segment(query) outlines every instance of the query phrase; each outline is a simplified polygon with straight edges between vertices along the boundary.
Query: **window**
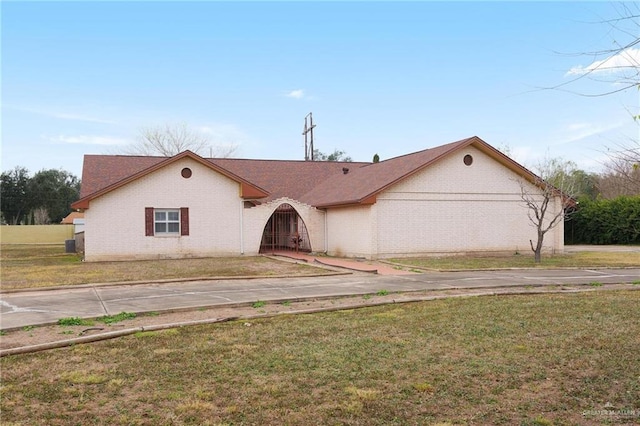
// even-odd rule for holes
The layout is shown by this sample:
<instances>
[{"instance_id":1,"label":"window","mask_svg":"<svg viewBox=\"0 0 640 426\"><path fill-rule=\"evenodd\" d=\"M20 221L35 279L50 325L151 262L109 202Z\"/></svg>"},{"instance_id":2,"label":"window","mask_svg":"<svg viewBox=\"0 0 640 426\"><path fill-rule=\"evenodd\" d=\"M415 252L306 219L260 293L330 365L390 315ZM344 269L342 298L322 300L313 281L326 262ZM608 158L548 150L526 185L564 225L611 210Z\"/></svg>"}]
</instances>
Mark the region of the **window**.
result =
<instances>
[{"instance_id":1,"label":"window","mask_svg":"<svg viewBox=\"0 0 640 426\"><path fill-rule=\"evenodd\" d=\"M470 166L473 162L473 157L470 155L468 154L464 156L463 161L465 165Z\"/></svg>"},{"instance_id":2,"label":"window","mask_svg":"<svg viewBox=\"0 0 640 426\"><path fill-rule=\"evenodd\" d=\"M145 236L164 235L186 236L189 235L189 209L185 207L177 209L156 209L148 206L145 210Z\"/></svg>"},{"instance_id":3,"label":"window","mask_svg":"<svg viewBox=\"0 0 640 426\"><path fill-rule=\"evenodd\" d=\"M157 236L157 234L179 234L180 228L179 210L154 210L154 232Z\"/></svg>"}]
</instances>

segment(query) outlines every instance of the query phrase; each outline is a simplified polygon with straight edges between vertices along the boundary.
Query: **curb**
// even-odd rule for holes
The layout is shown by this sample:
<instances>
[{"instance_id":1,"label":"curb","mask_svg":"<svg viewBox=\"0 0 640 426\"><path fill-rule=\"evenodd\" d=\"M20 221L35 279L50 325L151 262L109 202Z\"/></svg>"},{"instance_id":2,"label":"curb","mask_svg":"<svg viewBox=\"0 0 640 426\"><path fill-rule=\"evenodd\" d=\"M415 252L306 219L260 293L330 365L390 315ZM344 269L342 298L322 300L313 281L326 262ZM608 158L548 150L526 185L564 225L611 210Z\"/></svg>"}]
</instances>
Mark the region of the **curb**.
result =
<instances>
[{"instance_id":1,"label":"curb","mask_svg":"<svg viewBox=\"0 0 640 426\"><path fill-rule=\"evenodd\" d=\"M335 271L333 272L318 274L309 274L292 276L288 275L257 276L253 275L247 276L235 276L229 277L225 276L201 277L162 279L142 281L131 281L83 284L59 286L39 287L35 287L23 289L9 289L0 291L0 295L4 294L26 292L66 290L81 289L103 287L130 286L160 284L199 281L246 280L269 279L300 278L307 278L342 275L349 275L351 272L343 272Z\"/></svg>"},{"instance_id":2,"label":"curb","mask_svg":"<svg viewBox=\"0 0 640 426\"><path fill-rule=\"evenodd\" d=\"M578 285L579 289L568 289L524 291L519 289L512 291L481 291L462 294L446 295L438 295L411 297L400 300L374 301L357 304L304 309L293 311L246 315L232 316L221 318L216 318L137 327L87 336L47 343L0 350L0 357L38 352L53 349L122 337L141 332L157 331L191 326L217 323L245 319L269 318L286 315L295 315L308 314L365 308L400 303L410 303L443 299L473 297L551 294L570 294L599 291L598 289L584 285ZM306 300L329 300L345 296L322 298L313 298L285 299L292 302L302 302ZM244 304L236 304L236 307L245 306L251 306L251 302ZM510 287L498 286L492 289L507 289ZM282 300L268 300L272 303L278 303ZM627 290L640 291L640 288L631 288ZM541 284L534 287L549 287ZM185 310L193 310L199 308L186 308ZM399 294L414 293L412 292L403 292ZM179 312L174 310L164 312Z\"/></svg>"}]
</instances>

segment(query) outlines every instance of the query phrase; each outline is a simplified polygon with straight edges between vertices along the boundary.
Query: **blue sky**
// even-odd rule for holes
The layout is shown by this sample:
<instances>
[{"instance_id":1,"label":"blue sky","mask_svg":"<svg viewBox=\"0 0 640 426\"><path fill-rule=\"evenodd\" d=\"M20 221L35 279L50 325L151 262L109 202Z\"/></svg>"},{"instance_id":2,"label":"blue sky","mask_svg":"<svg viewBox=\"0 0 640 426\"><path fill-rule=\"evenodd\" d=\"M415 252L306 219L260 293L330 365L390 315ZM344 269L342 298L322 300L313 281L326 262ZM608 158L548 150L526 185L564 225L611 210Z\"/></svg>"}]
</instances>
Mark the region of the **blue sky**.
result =
<instances>
[{"instance_id":1,"label":"blue sky","mask_svg":"<svg viewBox=\"0 0 640 426\"><path fill-rule=\"evenodd\" d=\"M303 117L313 111L316 148L327 153L339 148L358 161L370 161L376 152L384 159L477 135L498 148L508 147L516 160L531 167L544 156L574 161L585 170L599 171L606 148L638 135L638 125L629 117L639 111L639 92L633 89L609 96L587 97L564 91L538 89L565 83L598 58L572 54L607 49L627 36L613 32L601 20L618 16L614 4L597 2L206 2L2 2L2 171L23 165L33 173L41 169L62 168L80 177L83 155L121 152L143 127L183 122L210 135L214 144L238 144L237 158L304 159ZM614 85L585 79L564 88L578 93L601 93L618 88Z\"/></svg>"}]
</instances>

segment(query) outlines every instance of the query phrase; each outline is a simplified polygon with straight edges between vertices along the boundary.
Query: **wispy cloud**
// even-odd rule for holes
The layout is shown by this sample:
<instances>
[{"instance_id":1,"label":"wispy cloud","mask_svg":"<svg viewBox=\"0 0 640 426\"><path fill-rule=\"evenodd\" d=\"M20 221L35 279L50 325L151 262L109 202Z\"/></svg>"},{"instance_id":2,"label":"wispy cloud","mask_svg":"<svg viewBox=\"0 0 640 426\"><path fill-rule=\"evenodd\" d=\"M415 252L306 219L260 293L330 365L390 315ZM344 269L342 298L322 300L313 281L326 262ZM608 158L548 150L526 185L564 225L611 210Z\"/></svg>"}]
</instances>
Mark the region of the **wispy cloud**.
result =
<instances>
[{"instance_id":1,"label":"wispy cloud","mask_svg":"<svg viewBox=\"0 0 640 426\"><path fill-rule=\"evenodd\" d=\"M592 63L586 66L579 65L571 68L566 74L567 76L574 75L582 75L590 73L615 73L630 69L637 69L640 65L640 49L629 48L602 60L592 62Z\"/></svg>"},{"instance_id":2,"label":"wispy cloud","mask_svg":"<svg viewBox=\"0 0 640 426\"><path fill-rule=\"evenodd\" d=\"M53 137L46 137L44 138L54 143L71 144L98 145L121 145L129 143L126 139L108 136L90 135L84 135L70 136L61 134Z\"/></svg>"},{"instance_id":3,"label":"wispy cloud","mask_svg":"<svg viewBox=\"0 0 640 426\"><path fill-rule=\"evenodd\" d=\"M90 122L105 124L116 124L116 122L109 120L102 119L93 117L70 113L58 112L60 113L50 113L49 115L53 117L68 120L72 120Z\"/></svg>"},{"instance_id":4,"label":"wispy cloud","mask_svg":"<svg viewBox=\"0 0 640 426\"><path fill-rule=\"evenodd\" d=\"M297 99L302 99L305 97L305 93L303 89L297 89L291 91L285 95L287 97Z\"/></svg>"},{"instance_id":5,"label":"wispy cloud","mask_svg":"<svg viewBox=\"0 0 640 426\"><path fill-rule=\"evenodd\" d=\"M196 129L212 138L214 143L230 144L238 144L247 138L247 135L238 127L232 124L215 123L199 126Z\"/></svg>"},{"instance_id":6,"label":"wispy cloud","mask_svg":"<svg viewBox=\"0 0 640 426\"><path fill-rule=\"evenodd\" d=\"M4 104L3 108L35 114L46 116L48 117L66 120L79 121L104 124L115 124L117 122L101 118L65 111L52 110L44 108L38 108L6 105L5 105Z\"/></svg>"},{"instance_id":7,"label":"wispy cloud","mask_svg":"<svg viewBox=\"0 0 640 426\"><path fill-rule=\"evenodd\" d=\"M584 122L580 122L568 124L565 128L561 130L560 135L557 142L552 145L560 145L575 142L622 127L626 123L623 121L616 121L618 122L606 123Z\"/></svg>"}]
</instances>

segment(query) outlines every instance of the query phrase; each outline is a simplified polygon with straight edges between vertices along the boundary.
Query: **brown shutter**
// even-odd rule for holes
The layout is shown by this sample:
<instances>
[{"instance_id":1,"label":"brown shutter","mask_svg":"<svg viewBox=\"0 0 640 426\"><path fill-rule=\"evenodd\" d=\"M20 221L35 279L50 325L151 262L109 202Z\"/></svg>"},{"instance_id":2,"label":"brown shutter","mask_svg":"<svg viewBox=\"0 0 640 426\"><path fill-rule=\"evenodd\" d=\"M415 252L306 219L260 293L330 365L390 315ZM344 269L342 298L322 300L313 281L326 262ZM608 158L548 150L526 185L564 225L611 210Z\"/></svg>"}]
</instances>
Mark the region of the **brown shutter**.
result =
<instances>
[{"instance_id":1,"label":"brown shutter","mask_svg":"<svg viewBox=\"0 0 640 426\"><path fill-rule=\"evenodd\" d=\"M154 208L150 207L146 207L145 210L145 236L153 236L154 234Z\"/></svg>"},{"instance_id":2,"label":"brown shutter","mask_svg":"<svg viewBox=\"0 0 640 426\"><path fill-rule=\"evenodd\" d=\"M180 210L180 221L181 235L184 236L188 236L189 234L189 209L185 207L181 207Z\"/></svg>"}]
</instances>

